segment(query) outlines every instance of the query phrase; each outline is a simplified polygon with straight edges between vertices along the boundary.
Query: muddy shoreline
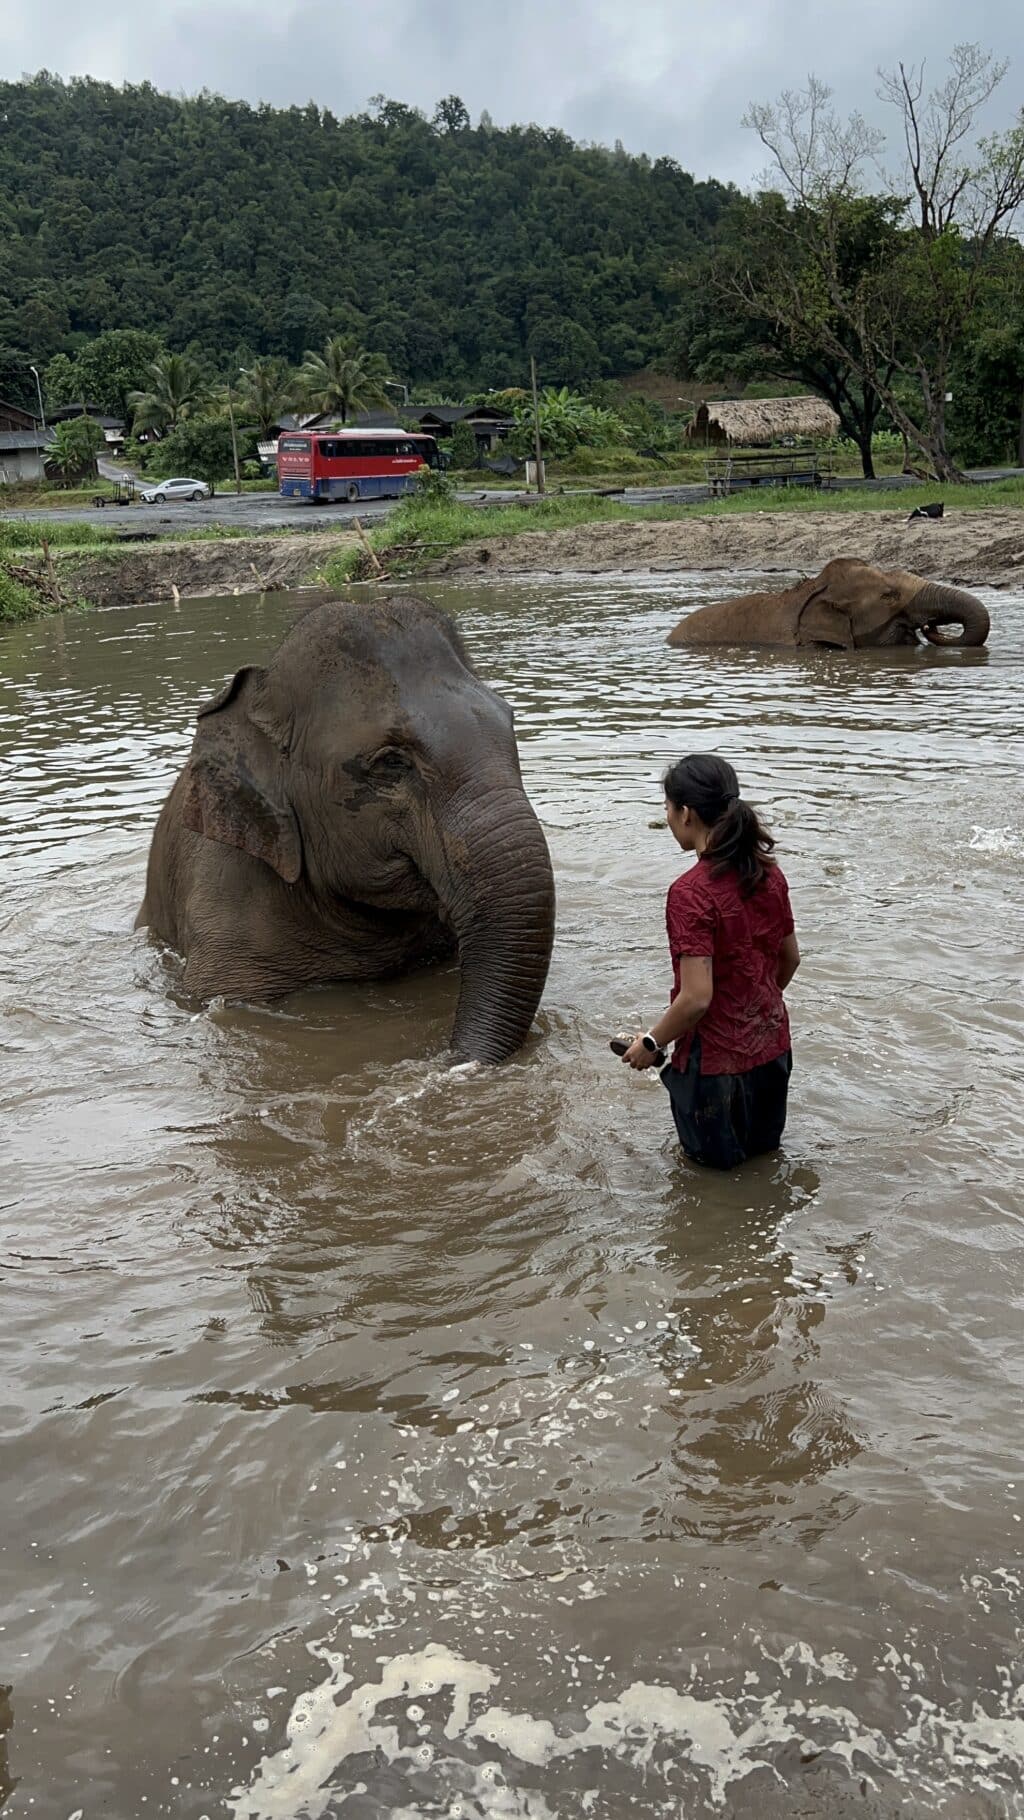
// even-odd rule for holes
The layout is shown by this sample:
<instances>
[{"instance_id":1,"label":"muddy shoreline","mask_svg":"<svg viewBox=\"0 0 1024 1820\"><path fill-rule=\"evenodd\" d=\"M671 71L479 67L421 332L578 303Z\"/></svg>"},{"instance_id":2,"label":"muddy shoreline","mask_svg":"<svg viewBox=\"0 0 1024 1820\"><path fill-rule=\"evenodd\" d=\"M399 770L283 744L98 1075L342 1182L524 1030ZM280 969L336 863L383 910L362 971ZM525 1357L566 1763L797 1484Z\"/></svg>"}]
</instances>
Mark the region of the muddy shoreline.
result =
<instances>
[{"instance_id":1,"label":"muddy shoreline","mask_svg":"<svg viewBox=\"0 0 1024 1820\"><path fill-rule=\"evenodd\" d=\"M908 521L906 512L710 515L667 521L624 519L475 539L423 565L412 579L465 574L612 573L716 570L812 574L834 555L858 556L884 567L907 567L918 573L968 585L1006 586L1018 580L1024 568L1024 511L991 506L938 521ZM302 535L151 544L91 553L52 552L62 596L104 607L195 596L277 589L315 583L326 562L354 544L355 532L337 531ZM26 563L43 575L41 559Z\"/></svg>"},{"instance_id":2,"label":"muddy shoreline","mask_svg":"<svg viewBox=\"0 0 1024 1820\"><path fill-rule=\"evenodd\" d=\"M240 537L204 541L148 544L119 549L99 549L95 554L53 552L54 566L63 595L102 607L115 606L185 597L270 590L297 586L314 580L325 561L347 549L356 538L351 531L274 537ZM42 574L42 562L32 564Z\"/></svg>"},{"instance_id":3,"label":"muddy shoreline","mask_svg":"<svg viewBox=\"0 0 1024 1820\"><path fill-rule=\"evenodd\" d=\"M619 520L475 540L434 563L423 573L496 572L506 574L740 570L814 573L835 556L856 556L884 567L906 567L917 573L964 584L999 586L1018 581L1024 565L1024 512L1014 507L988 507L938 520L908 520L907 512L760 513L696 516L673 521Z\"/></svg>"}]
</instances>

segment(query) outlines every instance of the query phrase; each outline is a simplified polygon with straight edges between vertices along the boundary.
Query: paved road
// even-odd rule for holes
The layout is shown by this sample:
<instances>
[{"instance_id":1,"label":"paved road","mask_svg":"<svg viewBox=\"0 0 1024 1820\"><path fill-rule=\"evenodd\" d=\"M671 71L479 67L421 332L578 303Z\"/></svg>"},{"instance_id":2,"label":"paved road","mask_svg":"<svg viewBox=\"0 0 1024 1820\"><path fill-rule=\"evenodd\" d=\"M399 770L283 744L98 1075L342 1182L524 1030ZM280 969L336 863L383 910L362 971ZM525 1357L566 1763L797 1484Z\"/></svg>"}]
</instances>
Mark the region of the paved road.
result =
<instances>
[{"instance_id":1,"label":"paved road","mask_svg":"<svg viewBox=\"0 0 1024 1820\"><path fill-rule=\"evenodd\" d=\"M386 516L398 502L390 500L318 508L303 502L284 501L274 492L236 495L228 492L196 504L184 501L162 507L137 505L105 508L102 523L116 522L128 535L149 532L162 534L221 525L256 531L287 529L317 531L348 524L357 516L366 524ZM708 490L702 483L659 487L637 487L607 495L628 504L705 504ZM95 508L45 508L20 511L9 515L40 523L81 521L95 524L101 520ZM864 487L887 492L924 487L909 477L893 474L869 483L855 477L839 478L835 484L838 489ZM489 489L484 493L467 490L457 496L467 503L503 503L533 497L516 490ZM980 482L1024 477L1024 468L998 468L971 470L971 478Z\"/></svg>"},{"instance_id":2,"label":"paved road","mask_svg":"<svg viewBox=\"0 0 1024 1820\"><path fill-rule=\"evenodd\" d=\"M220 526L239 527L253 531L269 531L281 528L317 531L348 523L357 516L366 524L388 514L397 501L365 502L358 506L341 505L322 508L284 501L275 493L224 495L196 503L185 501L163 506L108 506L101 512L92 507L25 509L8 515L40 524L84 522L93 525L114 525L128 535L162 534Z\"/></svg>"}]
</instances>

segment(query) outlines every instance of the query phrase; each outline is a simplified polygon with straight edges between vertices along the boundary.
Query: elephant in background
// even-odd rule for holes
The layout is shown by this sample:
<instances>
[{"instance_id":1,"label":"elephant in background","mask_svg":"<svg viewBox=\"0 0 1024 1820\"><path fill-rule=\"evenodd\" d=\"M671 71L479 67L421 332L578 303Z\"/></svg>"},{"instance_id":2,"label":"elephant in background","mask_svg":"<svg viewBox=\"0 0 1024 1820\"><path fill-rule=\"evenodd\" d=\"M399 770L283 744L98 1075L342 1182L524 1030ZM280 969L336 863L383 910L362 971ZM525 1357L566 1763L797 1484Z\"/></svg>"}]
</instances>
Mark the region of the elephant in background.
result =
<instances>
[{"instance_id":1,"label":"elephant in background","mask_svg":"<svg viewBox=\"0 0 1024 1820\"><path fill-rule=\"evenodd\" d=\"M218 695L199 710L192 750L159 815L149 857L145 898L137 920L185 957L185 988L197 996L266 999L315 984L380 977L458 952L462 980L451 1045L460 1057L498 1063L522 1044L541 998L554 939L554 884L547 844L523 787L510 707L477 676L451 619L414 596L391 596L369 605L328 601L300 616L266 667L242 667Z\"/></svg>"},{"instance_id":2,"label":"elephant in background","mask_svg":"<svg viewBox=\"0 0 1024 1820\"><path fill-rule=\"evenodd\" d=\"M836 558L815 576L783 591L753 593L702 606L682 619L667 638L670 645L818 646L844 649L916 645L921 634L931 644L947 646L984 646L991 624L985 606L966 591L899 570L880 570L856 558ZM959 637L942 634L941 626L960 626Z\"/></svg>"}]
</instances>

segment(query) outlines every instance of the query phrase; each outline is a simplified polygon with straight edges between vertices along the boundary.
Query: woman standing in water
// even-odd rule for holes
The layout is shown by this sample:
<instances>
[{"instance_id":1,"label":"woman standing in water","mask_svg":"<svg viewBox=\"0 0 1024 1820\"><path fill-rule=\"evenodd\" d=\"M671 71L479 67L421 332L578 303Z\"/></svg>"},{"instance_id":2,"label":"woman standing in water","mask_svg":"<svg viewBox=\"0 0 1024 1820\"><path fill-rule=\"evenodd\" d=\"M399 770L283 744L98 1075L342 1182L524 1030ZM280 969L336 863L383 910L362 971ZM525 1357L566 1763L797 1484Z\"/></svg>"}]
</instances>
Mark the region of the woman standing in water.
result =
<instances>
[{"instance_id":1,"label":"woman standing in water","mask_svg":"<svg viewBox=\"0 0 1024 1820\"><path fill-rule=\"evenodd\" d=\"M669 1008L646 1032L632 1039L621 1059L635 1070L653 1066L670 1043L675 1050L660 1076L669 1091L680 1145L691 1160L724 1170L778 1146L784 1129L792 1059L789 1024L782 993L796 972L800 959L785 877L772 855L775 842L750 805L742 800L734 768L715 754L693 754L670 767L664 778L667 824L682 850L698 854L697 864L674 881L667 896L666 921L673 968L673 995Z\"/></svg>"}]
</instances>

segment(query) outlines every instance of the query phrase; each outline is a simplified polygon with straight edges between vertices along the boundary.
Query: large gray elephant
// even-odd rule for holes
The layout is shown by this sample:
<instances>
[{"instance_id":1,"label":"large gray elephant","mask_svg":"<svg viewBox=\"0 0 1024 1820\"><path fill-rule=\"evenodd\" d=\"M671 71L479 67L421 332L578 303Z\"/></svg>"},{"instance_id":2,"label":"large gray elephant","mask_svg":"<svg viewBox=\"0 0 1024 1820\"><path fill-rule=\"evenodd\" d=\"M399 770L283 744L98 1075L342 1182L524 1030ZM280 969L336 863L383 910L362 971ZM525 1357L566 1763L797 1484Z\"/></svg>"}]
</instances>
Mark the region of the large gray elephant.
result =
<instances>
[{"instance_id":1,"label":"large gray elephant","mask_svg":"<svg viewBox=\"0 0 1024 1820\"><path fill-rule=\"evenodd\" d=\"M899 570L883 571L854 558L836 558L814 577L781 591L751 593L703 606L682 619L667 638L670 645L772 645L836 647L844 650L917 644L920 635L933 644L947 646L982 646L987 639L990 623L985 605L965 591ZM960 628L959 636L946 636L939 628L953 624Z\"/></svg>"},{"instance_id":2,"label":"large gray elephant","mask_svg":"<svg viewBox=\"0 0 1024 1820\"><path fill-rule=\"evenodd\" d=\"M199 713L191 754L159 815L149 858L145 898L137 919L185 957L184 984L195 996L265 999L318 983L378 978L457 951L462 981L451 1046L462 1057L498 1063L523 1043L542 994L553 940L554 884L546 841L523 788L510 707L478 677L450 618L424 600L404 595L365 605L329 601L302 615L265 668L245 667Z\"/></svg>"}]
</instances>

